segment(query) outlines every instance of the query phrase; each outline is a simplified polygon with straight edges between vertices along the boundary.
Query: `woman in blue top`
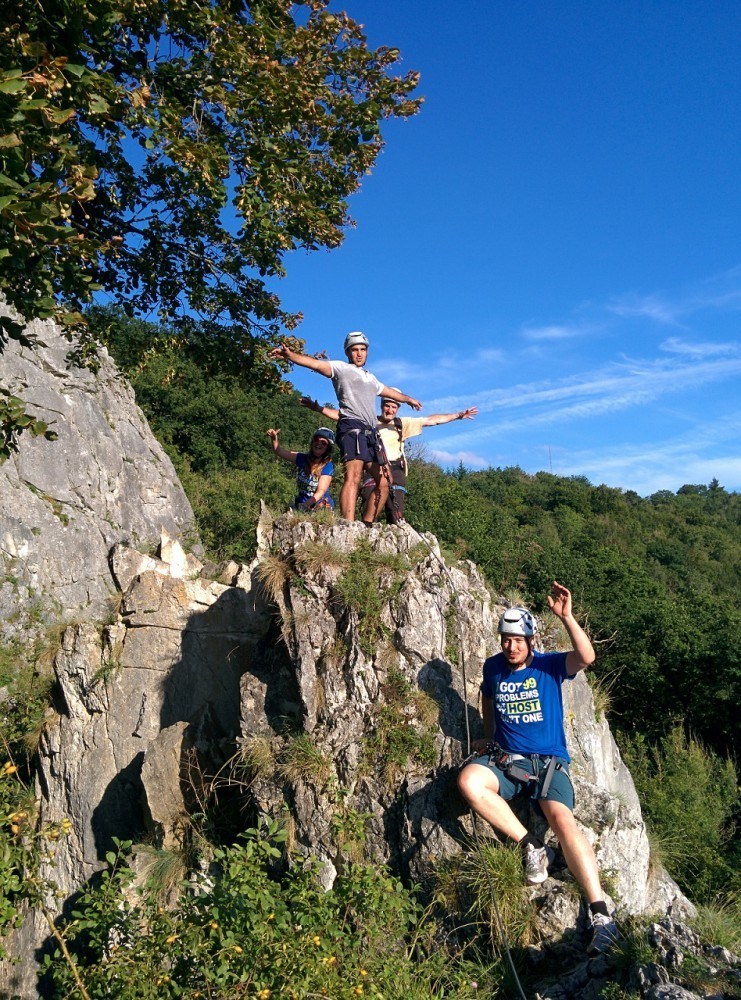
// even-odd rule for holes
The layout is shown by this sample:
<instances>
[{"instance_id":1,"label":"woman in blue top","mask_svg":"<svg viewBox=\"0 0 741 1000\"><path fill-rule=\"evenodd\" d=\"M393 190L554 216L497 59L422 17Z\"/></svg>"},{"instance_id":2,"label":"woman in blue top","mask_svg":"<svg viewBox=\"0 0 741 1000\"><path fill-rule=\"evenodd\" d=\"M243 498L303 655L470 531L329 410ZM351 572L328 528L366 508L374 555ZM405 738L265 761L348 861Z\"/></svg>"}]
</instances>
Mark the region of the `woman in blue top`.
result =
<instances>
[{"instance_id":1,"label":"woman in blue top","mask_svg":"<svg viewBox=\"0 0 741 1000\"><path fill-rule=\"evenodd\" d=\"M268 429L266 433L270 440L273 451L279 457L295 465L297 469L297 495L293 506L300 510L312 510L324 508L334 509L334 504L329 491L334 470L331 455L335 439L333 431L322 426L313 433L309 453L290 451L282 447L279 442L279 429Z\"/></svg>"}]
</instances>

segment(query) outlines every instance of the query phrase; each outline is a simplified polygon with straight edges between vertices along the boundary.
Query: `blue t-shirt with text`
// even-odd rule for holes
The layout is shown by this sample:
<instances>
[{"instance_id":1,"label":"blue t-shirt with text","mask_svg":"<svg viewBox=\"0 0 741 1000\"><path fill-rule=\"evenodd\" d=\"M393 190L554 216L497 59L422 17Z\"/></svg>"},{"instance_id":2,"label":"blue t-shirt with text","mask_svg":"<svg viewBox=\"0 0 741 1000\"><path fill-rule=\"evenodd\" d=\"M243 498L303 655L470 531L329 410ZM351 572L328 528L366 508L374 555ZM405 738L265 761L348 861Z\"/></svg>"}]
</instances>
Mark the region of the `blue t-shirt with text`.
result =
<instances>
[{"instance_id":1,"label":"blue t-shirt with text","mask_svg":"<svg viewBox=\"0 0 741 1000\"><path fill-rule=\"evenodd\" d=\"M305 453L297 453L295 460L297 471L297 490L296 505L304 503L313 497L317 490L320 477L324 475L332 476L334 471L334 464L330 461L325 464L317 476L312 472L309 464L310 456ZM324 498L333 509L334 504L328 490Z\"/></svg>"},{"instance_id":2,"label":"blue t-shirt with text","mask_svg":"<svg viewBox=\"0 0 741 1000\"><path fill-rule=\"evenodd\" d=\"M540 653L535 651L530 665L513 672L502 652L484 661L482 694L493 701L495 724L495 741L509 753L553 755L570 760L566 745L563 721L562 681L573 679L566 674L566 653Z\"/></svg>"}]
</instances>

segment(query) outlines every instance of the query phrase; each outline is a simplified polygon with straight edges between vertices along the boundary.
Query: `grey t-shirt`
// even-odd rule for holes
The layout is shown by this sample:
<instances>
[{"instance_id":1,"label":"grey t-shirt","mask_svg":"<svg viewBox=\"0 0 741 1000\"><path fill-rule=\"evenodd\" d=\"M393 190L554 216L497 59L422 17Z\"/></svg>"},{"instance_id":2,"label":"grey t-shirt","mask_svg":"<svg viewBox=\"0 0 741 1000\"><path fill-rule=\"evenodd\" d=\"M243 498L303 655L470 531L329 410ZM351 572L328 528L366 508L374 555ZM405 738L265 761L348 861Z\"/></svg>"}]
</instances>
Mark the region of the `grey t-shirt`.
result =
<instances>
[{"instance_id":1,"label":"grey t-shirt","mask_svg":"<svg viewBox=\"0 0 741 1000\"><path fill-rule=\"evenodd\" d=\"M330 360L331 378L339 403L339 417L359 420L369 427L375 428L377 419L375 400L385 387L372 373L346 362Z\"/></svg>"}]
</instances>

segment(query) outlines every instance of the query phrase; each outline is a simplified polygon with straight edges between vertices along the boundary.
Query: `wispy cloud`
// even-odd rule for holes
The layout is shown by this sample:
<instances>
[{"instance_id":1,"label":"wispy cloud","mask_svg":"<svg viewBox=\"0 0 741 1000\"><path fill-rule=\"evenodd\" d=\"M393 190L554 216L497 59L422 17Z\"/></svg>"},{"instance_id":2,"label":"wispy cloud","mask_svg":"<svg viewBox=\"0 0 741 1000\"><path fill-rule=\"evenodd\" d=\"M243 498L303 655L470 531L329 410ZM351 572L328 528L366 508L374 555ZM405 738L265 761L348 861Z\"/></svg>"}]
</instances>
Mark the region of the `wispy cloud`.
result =
<instances>
[{"instance_id":1,"label":"wispy cloud","mask_svg":"<svg viewBox=\"0 0 741 1000\"><path fill-rule=\"evenodd\" d=\"M478 405L481 415L513 412L513 417L482 424L455 437L459 444L496 436L511 430L588 418L650 403L668 394L741 375L741 355L706 360L692 353L674 355L639 362L625 361L594 372L588 372L553 383L546 382L526 383L501 389L486 390L465 398L469 405ZM464 405L464 397L448 396L431 401L428 410L453 411Z\"/></svg>"},{"instance_id":2,"label":"wispy cloud","mask_svg":"<svg viewBox=\"0 0 741 1000\"><path fill-rule=\"evenodd\" d=\"M738 483L741 479L741 457L738 453L737 443L741 428L741 413L718 423L702 424L675 438L639 445L627 444L591 450L571 451L566 455L556 456L556 473L585 475L594 483L608 482L632 489L642 495L647 495L662 489L676 490L685 483L707 484L716 477L722 485ZM568 470L558 466L568 462Z\"/></svg>"},{"instance_id":3,"label":"wispy cloud","mask_svg":"<svg viewBox=\"0 0 741 1000\"><path fill-rule=\"evenodd\" d=\"M729 354L741 354L741 344L731 342L707 342L699 341L691 343L676 337L670 337L659 345L660 349L671 353L687 355L695 357L704 357Z\"/></svg>"},{"instance_id":4,"label":"wispy cloud","mask_svg":"<svg viewBox=\"0 0 741 1000\"><path fill-rule=\"evenodd\" d=\"M671 299L654 294L642 297L630 295L614 301L607 306L607 311L623 318L647 318L661 324L674 325L678 324L680 317L686 313L686 304L680 301L672 301Z\"/></svg>"},{"instance_id":5,"label":"wispy cloud","mask_svg":"<svg viewBox=\"0 0 741 1000\"><path fill-rule=\"evenodd\" d=\"M592 332L594 328L586 325L553 324L536 327L524 327L521 333L524 339L537 342L546 341L560 341L580 337Z\"/></svg>"},{"instance_id":6,"label":"wispy cloud","mask_svg":"<svg viewBox=\"0 0 741 1000\"><path fill-rule=\"evenodd\" d=\"M462 450L460 451L448 451L437 449L430 449L429 453L433 461L437 462L444 467L457 466L462 462L467 468L480 469L486 468L491 464L489 460L482 456L471 451Z\"/></svg>"},{"instance_id":7,"label":"wispy cloud","mask_svg":"<svg viewBox=\"0 0 741 1000\"><path fill-rule=\"evenodd\" d=\"M735 311L741 309L741 268L735 268L721 274L713 276L698 284L677 293L656 292L643 296L630 293L613 299L607 306L608 312L623 318L646 318L663 325L677 325L691 315L709 310Z\"/></svg>"}]
</instances>

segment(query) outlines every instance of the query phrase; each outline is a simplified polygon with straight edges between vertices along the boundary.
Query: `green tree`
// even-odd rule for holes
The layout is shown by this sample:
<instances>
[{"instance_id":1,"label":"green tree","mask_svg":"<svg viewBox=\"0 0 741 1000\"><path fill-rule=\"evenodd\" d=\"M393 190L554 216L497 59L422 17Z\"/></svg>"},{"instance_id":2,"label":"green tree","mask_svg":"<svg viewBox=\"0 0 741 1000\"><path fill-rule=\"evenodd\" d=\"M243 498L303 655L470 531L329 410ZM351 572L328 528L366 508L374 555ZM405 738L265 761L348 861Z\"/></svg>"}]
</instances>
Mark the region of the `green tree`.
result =
<instances>
[{"instance_id":1,"label":"green tree","mask_svg":"<svg viewBox=\"0 0 741 1000\"><path fill-rule=\"evenodd\" d=\"M260 359L281 325L292 330L300 317L286 313L265 280L284 274L284 256L295 248L337 247L350 220L347 201L382 149L381 121L415 114L420 102L411 98L418 74L393 75L399 51L386 47L369 49L360 26L343 13L330 13L328 0L215 0L206 4L172 0L6 0L0 21L0 292L24 318L55 316L72 328L82 324L81 306L99 289L141 315L155 312L172 323L187 315L199 315L216 336L227 336ZM0 337L22 337L20 325L0 318Z\"/></svg>"}]
</instances>

